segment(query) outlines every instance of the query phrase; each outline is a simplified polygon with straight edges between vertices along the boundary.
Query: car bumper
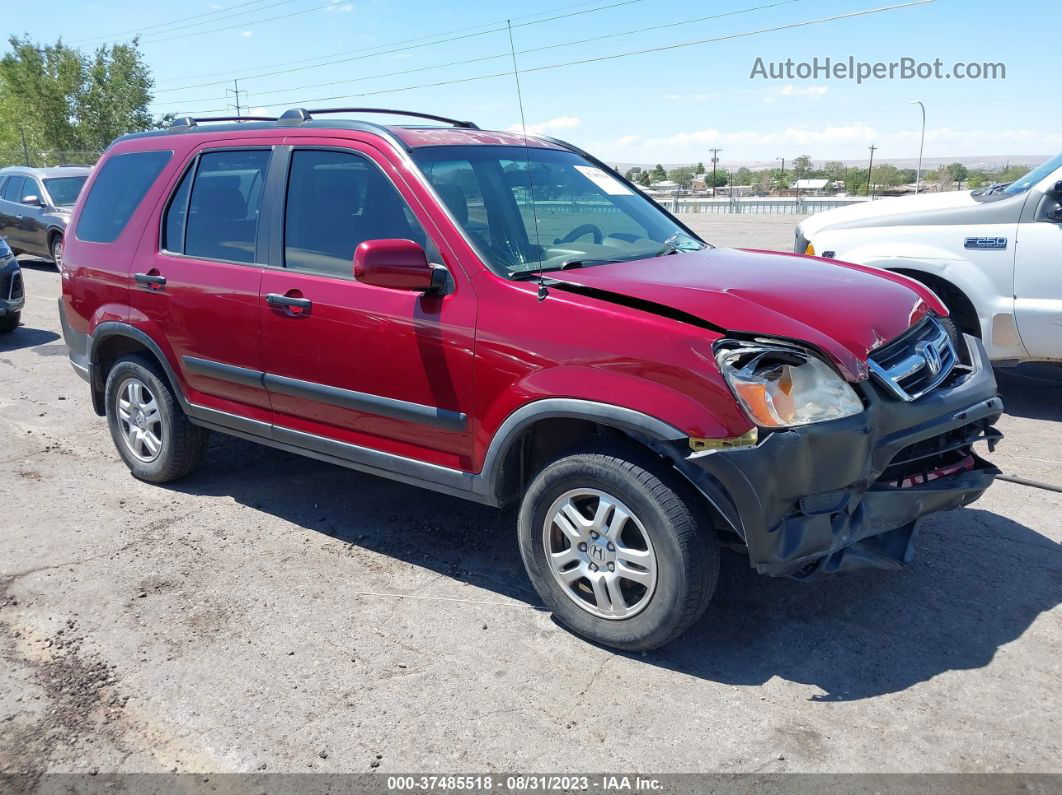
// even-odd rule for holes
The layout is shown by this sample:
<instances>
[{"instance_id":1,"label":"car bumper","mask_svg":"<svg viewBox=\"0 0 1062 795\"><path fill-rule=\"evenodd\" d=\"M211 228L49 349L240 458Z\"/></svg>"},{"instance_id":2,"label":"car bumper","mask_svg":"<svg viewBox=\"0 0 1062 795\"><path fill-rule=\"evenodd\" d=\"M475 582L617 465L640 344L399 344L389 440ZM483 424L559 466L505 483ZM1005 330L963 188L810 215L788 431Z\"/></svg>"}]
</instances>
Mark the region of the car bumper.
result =
<instances>
[{"instance_id":1,"label":"car bumper","mask_svg":"<svg viewBox=\"0 0 1062 795\"><path fill-rule=\"evenodd\" d=\"M21 271L16 258L12 256L5 261L0 261L0 317L13 313L21 311L25 304L25 297Z\"/></svg>"},{"instance_id":2,"label":"car bumper","mask_svg":"<svg viewBox=\"0 0 1062 795\"><path fill-rule=\"evenodd\" d=\"M1002 435L992 426L1003 411L990 363L980 341L966 335L970 372L962 381L939 389L912 403L891 398L872 381L860 385L868 406L863 413L849 418L772 433L754 447L696 453L683 460L682 471L705 494L744 541L753 567L765 575L805 577L866 567L897 568L910 562L919 519L929 513L965 506L978 498L992 482L999 471L972 451L973 442L987 440L991 449Z\"/></svg>"}]
</instances>

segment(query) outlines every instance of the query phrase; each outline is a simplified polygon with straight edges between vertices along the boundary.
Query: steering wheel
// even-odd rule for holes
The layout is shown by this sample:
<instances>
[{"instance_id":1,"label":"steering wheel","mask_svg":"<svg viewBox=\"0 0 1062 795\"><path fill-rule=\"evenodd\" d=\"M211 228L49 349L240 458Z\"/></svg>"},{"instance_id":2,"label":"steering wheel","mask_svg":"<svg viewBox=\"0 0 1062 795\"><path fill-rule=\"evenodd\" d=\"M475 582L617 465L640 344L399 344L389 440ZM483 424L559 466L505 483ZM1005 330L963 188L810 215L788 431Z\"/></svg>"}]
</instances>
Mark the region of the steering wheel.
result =
<instances>
[{"instance_id":1,"label":"steering wheel","mask_svg":"<svg viewBox=\"0 0 1062 795\"><path fill-rule=\"evenodd\" d=\"M587 234L592 234L594 243L600 245L603 240L603 234L601 230L597 225L588 223L579 226L572 230L566 236L554 240L554 245L570 243Z\"/></svg>"}]
</instances>

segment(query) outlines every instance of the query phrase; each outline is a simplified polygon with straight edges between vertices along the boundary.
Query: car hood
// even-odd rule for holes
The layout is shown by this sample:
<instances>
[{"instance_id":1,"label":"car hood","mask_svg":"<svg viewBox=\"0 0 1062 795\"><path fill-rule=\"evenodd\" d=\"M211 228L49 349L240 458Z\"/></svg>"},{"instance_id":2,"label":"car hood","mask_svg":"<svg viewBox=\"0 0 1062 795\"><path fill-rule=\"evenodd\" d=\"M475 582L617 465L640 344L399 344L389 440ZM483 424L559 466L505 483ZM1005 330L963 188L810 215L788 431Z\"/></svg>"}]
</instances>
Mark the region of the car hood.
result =
<instances>
[{"instance_id":1,"label":"car hood","mask_svg":"<svg viewBox=\"0 0 1062 795\"><path fill-rule=\"evenodd\" d=\"M952 212L978 207L979 203L969 191L951 191L953 192L928 193L863 202L816 214L802 222L798 228L806 238L814 242L813 235L824 229L845 228L859 228L905 224L914 221L925 223L927 219L941 219Z\"/></svg>"},{"instance_id":2,"label":"car hood","mask_svg":"<svg viewBox=\"0 0 1062 795\"><path fill-rule=\"evenodd\" d=\"M559 288L678 319L700 320L721 332L738 332L803 341L825 352L851 381L866 379L868 352L897 337L932 310L947 313L928 291L905 277L822 259L772 252L714 248L640 260L589 267L551 275Z\"/></svg>"}]
</instances>

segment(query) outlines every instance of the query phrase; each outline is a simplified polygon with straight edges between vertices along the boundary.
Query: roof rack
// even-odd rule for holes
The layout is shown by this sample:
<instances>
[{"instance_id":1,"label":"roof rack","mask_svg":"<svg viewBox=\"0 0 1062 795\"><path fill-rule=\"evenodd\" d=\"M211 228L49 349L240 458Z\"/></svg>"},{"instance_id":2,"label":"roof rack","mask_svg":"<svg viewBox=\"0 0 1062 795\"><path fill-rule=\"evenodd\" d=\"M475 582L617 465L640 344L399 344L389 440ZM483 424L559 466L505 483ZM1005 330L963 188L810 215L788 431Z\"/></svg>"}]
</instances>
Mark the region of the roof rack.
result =
<instances>
[{"instance_id":1,"label":"roof rack","mask_svg":"<svg viewBox=\"0 0 1062 795\"><path fill-rule=\"evenodd\" d=\"M258 116L234 116L212 117L190 117L189 116L176 118L169 125L170 130L189 128L197 126L202 122L224 122L265 121L277 121L276 117Z\"/></svg>"},{"instance_id":2,"label":"roof rack","mask_svg":"<svg viewBox=\"0 0 1062 795\"><path fill-rule=\"evenodd\" d=\"M451 124L455 127L478 130L478 126L472 122L459 120L432 114L391 109L356 107L349 107L345 108L333 108L313 109L295 108L285 111L277 121L277 126L297 126L307 121L311 121L315 114L355 113L384 114L407 116Z\"/></svg>"}]
</instances>

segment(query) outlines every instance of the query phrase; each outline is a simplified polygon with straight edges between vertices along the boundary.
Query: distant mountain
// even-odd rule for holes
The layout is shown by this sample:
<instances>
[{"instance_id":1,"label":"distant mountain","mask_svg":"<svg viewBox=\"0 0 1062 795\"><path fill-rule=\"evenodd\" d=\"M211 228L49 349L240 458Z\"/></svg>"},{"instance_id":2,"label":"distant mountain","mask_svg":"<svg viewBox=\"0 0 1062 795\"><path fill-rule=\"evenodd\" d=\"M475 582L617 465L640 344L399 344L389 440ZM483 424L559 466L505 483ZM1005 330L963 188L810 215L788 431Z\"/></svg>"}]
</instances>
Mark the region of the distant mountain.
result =
<instances>
[{"instance_id":1,"label":"distant mountain","mask_svg":"<svg viewBox=\"0 0 1062 795\"><path fill-rule=\"evenodd\" d=\"M985 155L977 156L925 157L923 161L923 171L933 170L942 165L958 162L972 169L995 170L1020 164L1032 167L1049 160L1053 155ZM735 170L745 166L753 171L780 167L780 162L774 160L767 161L721 161L717 168L722 171ZM917 158L875 158L875 164L888 163L900 168L916 168L918 163ZM609 163L622 173L634 166L639 166L644 169L652 169L656 163L620 163ZM846 166L867 168L868 159L858 160L839 160ZM692 165L688 163L661 164L668 170L675 167ZM817 169L830 158L812 160ZM786 164L787 170L791 161L787 159Z\"/></svg>"}]
</instances>

